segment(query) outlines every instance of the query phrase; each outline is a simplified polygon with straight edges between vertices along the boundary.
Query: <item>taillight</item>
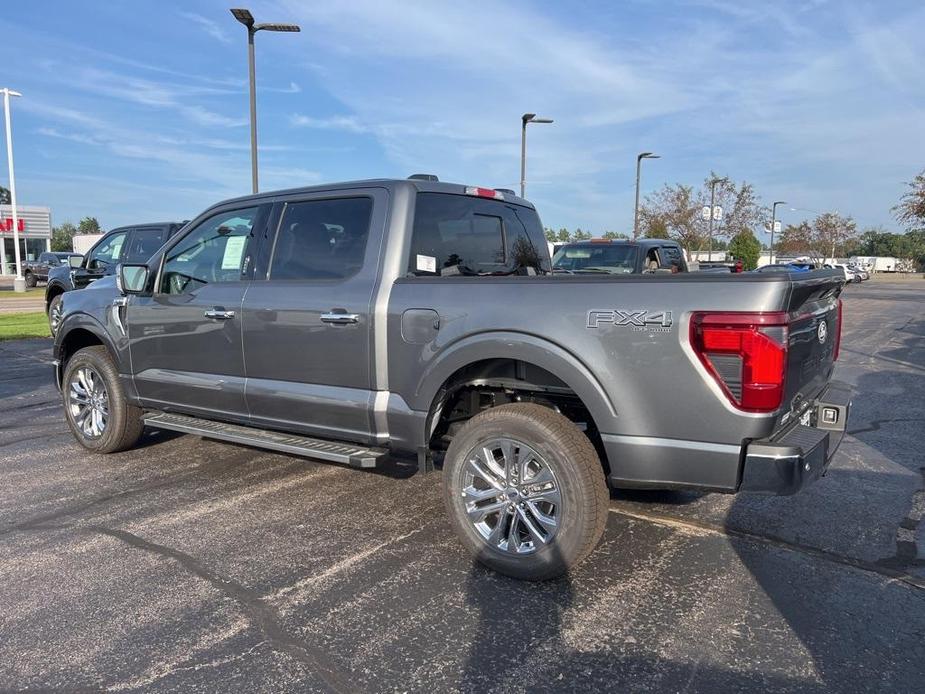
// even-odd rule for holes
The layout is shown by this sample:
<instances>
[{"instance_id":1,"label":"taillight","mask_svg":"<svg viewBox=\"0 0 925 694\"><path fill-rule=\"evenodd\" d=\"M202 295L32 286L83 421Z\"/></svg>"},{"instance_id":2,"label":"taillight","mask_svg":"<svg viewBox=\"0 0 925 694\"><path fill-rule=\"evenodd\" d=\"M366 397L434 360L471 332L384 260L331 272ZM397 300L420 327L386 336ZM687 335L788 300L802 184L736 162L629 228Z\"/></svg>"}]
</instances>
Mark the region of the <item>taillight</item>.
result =
<instances>
[{"instance_id":1,"label":"taillight","mask_svg":"<svg viewBox=\"0 0 925 694\"><path fill-rule=\"evenodd\" d=\"M504 194L497 190L491 188L475 187L466 187L465 191L467 195L471 195L481 197L491 198L499 200L504 200Z\"/></svg>"},{"instance_id":2,"label":"taillight","mask_svg":"<svg viewBox=\"0 0 925 694\"><path fill-rule=\"evenodd\" d=\"M840 346L842 329L843 311L842 301L839 297L837 301L837 306L836 329L834 350L833 361L838 359L840 351Z\"/></svg>"},{"instance_id":3,"label":"taillight","mask_svg":"<svg viewBox=\"0 0 925 694\"><path fill-rule=\"evenodd\" d=\"M727 312L720 313L698 312L691 317L690 339L693 349L729 399L738 409L754 412L771 412L779 407L783 399L788 347L789 317L786 312L739 313Z\"/></svg>"}]
</instances>

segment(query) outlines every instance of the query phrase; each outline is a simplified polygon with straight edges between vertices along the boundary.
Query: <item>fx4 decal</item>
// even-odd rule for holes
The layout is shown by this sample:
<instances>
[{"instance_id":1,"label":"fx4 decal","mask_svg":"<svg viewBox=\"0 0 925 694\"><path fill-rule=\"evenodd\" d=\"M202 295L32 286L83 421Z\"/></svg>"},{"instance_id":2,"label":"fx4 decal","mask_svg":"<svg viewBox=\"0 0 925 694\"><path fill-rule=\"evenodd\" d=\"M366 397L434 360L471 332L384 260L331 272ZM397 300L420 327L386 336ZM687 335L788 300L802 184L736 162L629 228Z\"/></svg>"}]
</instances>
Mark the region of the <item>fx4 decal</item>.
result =
<instances>
[{"instance_id":1,"label":"fx4 decal","mask_svg":"<svg viewBox=\"0 0 925 694\"><path fill-rule=\"evenodd\" d=\"M589 310L587 318L587 328L598 328L603 324L610 324L616 326L629 327L635 331L670 332L672 324L672 311L626 310L615 310Z\"/></svg>"}]
</instances>

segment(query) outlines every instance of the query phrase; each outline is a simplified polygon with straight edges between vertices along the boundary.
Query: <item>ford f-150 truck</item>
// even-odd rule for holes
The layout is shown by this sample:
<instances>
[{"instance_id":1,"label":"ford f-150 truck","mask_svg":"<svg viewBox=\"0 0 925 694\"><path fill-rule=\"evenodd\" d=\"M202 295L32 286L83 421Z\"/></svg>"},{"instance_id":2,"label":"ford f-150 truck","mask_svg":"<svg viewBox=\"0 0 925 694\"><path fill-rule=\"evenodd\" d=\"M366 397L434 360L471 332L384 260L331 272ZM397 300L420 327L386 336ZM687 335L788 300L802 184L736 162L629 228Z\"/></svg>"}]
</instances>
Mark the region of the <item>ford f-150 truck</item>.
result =
<instances>
[{"instance_id":1,"label":"ford f-150 truck","mask_svg":"<svg viewBox=\"0 0 925 694\"><path fill-rule=\"evenodd\" d=\"M539 216L531 204L504 191L425 180L370 180L266 193L221 202L203 213L142 264L122 264L117 274L65 295L53 350L67 421L77 441L90 450L108 454L134 446L146 425L367 468L389 456L408 459L422 470L441 466L448 514L461 542L482 562L510 576L540 580L561 574L591 553L605 528L610 487L683 488L792 494L821 476L842 437L850 405L848 389L830 381L840 340L842 273L825 270L799 274L553 274Z\"/></svg>"}]
</instances>

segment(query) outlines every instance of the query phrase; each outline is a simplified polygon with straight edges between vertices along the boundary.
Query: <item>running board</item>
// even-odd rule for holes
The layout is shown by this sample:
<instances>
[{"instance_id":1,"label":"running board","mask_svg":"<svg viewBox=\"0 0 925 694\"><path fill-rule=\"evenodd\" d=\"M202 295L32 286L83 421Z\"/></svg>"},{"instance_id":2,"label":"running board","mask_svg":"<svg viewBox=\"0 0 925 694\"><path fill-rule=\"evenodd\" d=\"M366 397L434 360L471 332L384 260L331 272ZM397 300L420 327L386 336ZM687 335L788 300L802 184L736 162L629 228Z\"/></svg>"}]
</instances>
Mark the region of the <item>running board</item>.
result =
<instances>
[{"instance_id":1,"label":"running board","mask_svg":"<svg viewBox=\"0 0 925 694\"><path fill-rule=\"evenodd\" d=\"M365 447L347 443L336 442L279 432L219 422L171 413L153 412L145 415L142 420L146 426L174 431L266 449L344 464L359 468L374 468L379 460L388 453L383 449Z\"/></svg>"}]
</instances>

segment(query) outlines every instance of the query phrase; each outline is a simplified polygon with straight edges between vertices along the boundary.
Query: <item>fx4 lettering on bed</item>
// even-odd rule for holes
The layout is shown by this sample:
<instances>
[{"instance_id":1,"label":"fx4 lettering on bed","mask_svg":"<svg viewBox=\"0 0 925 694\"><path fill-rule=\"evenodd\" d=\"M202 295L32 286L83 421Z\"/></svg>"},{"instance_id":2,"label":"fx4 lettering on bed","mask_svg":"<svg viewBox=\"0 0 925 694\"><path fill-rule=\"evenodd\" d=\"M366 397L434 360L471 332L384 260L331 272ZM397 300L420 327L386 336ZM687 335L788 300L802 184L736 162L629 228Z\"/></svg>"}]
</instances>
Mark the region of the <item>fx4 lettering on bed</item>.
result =
<instances>
[{"instance_id":1,"label":"fx4 lettering on bed","mask_svg":"<svg viewBox=\"0 0 925 694\"><path fill-rule=\"evenodd\" d=\"M657 332L669 332L672 324L672 311L622 310L592 310L588 311L587 328L598 328L602 324L611 324L617 326L628 326L635 330L642 330L651 329Z\"/></svg>"}]
</instances>

